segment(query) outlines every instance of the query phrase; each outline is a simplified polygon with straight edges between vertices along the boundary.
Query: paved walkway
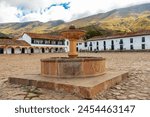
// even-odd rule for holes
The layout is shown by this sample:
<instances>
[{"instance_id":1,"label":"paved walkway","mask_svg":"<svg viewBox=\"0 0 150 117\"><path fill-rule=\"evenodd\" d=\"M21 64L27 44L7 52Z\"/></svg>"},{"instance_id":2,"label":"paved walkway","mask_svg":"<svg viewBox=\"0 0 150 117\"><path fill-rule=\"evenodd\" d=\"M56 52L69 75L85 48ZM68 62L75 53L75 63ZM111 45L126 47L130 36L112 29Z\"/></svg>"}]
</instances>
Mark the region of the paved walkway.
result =
<instances>
[{"instance_id":1,"label":"paved walkway","mask_svg":"<svg viewBox=\"0 0 150 117\"><path fill-rule=\"evenodd\" d=\"M128 70L129 72L129 78L126 80L106 91L97 95L94 99L126 99L150 99L150 53L138 53L134 52L136 53L83 53L79 55L82 56L101 56L106 58L107 60L107 69L110 70ZM8 77L12 75L25 74L32 74L38 72L39 74L40 70L40 59L43 58L53 57L60 56L66 56L66 54L36 54L32 55L0 55L0 99L53 99L82 99L82 98L69 94L61 92L56 92L44 89L38 89L34 87L15 85L10 85L8 82Z\"/></svg>"}]
</instances>

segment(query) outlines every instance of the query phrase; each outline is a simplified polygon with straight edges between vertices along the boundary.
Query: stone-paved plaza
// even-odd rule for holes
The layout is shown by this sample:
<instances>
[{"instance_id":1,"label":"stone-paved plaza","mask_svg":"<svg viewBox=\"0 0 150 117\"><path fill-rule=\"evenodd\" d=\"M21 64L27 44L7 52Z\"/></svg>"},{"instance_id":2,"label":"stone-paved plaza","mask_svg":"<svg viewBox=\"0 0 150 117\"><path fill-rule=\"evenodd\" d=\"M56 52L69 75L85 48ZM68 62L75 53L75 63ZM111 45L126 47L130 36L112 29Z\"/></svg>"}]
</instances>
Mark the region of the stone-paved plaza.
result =
<instances>
[{"instance_id":1,"label":"stone-paved plaza","mask_svg":"<svg viewBox=\"0 0 150 117\"><path fill-rule=\"evenodd\" d=\"M123 100L126 99L150 99L150 54L147 52L134 52L128 53L130 52L124 53L126 52L120 53L111 52L109 53L80 53L79 56L87 56L102 57L106 58L106 64L107 70L116 71L120 72L118 71L124 70L129 71L129 77L125 80L123 81L119 84L97 95L94 99L106 100L111 99ZM12 99L39 100L43 100L47 99L52 100L70 100L83 99L72 94L67 94L69 93L51 91L51 90L42 89L34 87L17 85L13 85L8 83L8 77L11 76L15 76L23 74L33 74L40 73L40 59L52 57L63 57L68 55L66 54L61 54L57 53L59 54L37 54L27 55L29 54L23 55L0 55L0 99L7 99L11 100Z\"/></svg>"}]
</instances>

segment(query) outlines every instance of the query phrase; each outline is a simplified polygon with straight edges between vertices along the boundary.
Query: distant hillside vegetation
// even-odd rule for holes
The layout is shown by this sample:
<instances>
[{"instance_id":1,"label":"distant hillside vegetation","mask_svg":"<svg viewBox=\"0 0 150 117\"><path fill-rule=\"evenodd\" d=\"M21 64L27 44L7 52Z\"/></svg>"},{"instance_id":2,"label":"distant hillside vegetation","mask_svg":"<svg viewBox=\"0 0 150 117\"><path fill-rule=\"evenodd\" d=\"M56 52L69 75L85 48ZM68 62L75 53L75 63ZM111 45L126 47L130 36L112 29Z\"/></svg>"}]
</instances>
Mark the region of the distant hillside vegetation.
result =
<instances>
[{"instance_id":1,"label":"distant hillside vegetation","mask_svg":"<svg viewBox=\"0 0 150 117\"><path fill-rule=\"evenodd\" d=\"M0 32L0 39L4 39L11 38L9 36L5 34Z\"/></svg>"},{"instance_id":2,"label":"distant hillside vegetation","mask_svg":"<svg viewBox=\"0 0 150 117\"><path fill-rule=\"evenodd\" d=\"M44 33L51 32L50 30L51 28L59 25L65 23L63 20L57 20L55 21L51 21L44 23L37 21L28 22L20 23L0 23L0 32L7 34L11 36L15 36L16 37L20 35L24 32L29 32L40 33Z\"/></svg>"},{"instance_id":3,"label":"distant hillside vegetation","mask_svg":"<svg viewBox=\"0 0 150 117\"><path fill-rule=\"evenodd\" d=\"M42 23L37 21L33 22L18 23L14 23L0 24L0 32L8 34L17 36L25 32L45 33L57 33L63 30L68 28L71 24L73 24L77 27L81 29L83 29L87 32L86 34L86 38L90 38L94 36L105 36L112 35L121 34L146 30L150 30L150 3L145 4L137 5L125 8L117 9L115 9L111 11L105 13L101 13L87 17L80 19L76 20L66 23L64 21L60 20L54 21L50 21L46 23Z\"/></svg>"}]
</instances>

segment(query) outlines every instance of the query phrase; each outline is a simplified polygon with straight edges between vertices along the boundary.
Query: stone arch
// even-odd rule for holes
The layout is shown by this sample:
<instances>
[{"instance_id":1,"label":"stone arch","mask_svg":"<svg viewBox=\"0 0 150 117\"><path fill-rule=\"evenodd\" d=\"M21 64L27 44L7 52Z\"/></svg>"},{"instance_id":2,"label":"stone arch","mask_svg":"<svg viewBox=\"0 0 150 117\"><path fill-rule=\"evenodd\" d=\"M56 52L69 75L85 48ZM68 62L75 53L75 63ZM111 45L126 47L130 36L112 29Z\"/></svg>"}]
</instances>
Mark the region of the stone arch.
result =
<instances>
[{"instance_id":1,"label":"stone arch","mask_svg":"<svg viewBox=\"0 0 150 117\"><path fill-rule=\"evenodd\" d=\"M55 52L55 48L50 48L50 51L48 52L53 53Z\"/></svg>"},{"instance_id":2,"label":"stone arch","mask_svg":"<svg viewBox=\"0 0 150 117\"><path fill-rule=\"evenodd\" d=\"M15 54L21 54L21 47L18 46L14 48L15 50Z\"/></svg>"},{"instance_id":3,"label":"stone arch","mask_svg":"<svg viewBox=\"0 0 150 117\"><path fill-rule=\"evenodd\" d=\"M30 53L34 53L34 48L32 47L28 47L27 49L27 53L32 54Z\"/></svg>"},{"instance_id":4,"label":"stone arch","mask_svg":"<svg viewBox=\"0 0 150 117\"><path fill-rule=\"evenodd\" d=\"M14 47L10 46L9 45L6 49L7 54L14 54L15 52L15 51Z\"/></svg>"},{"instance_id":5,"label":"stone arch","mask_svg":"<svg viewBox=\"0 0 150 117\"><path fill-rule=\"evenodd\" d=\"M40 48L39 47L35 47L34 49L34 53L40 53Z\"/></svg>"},{"instance_id":6,"label":"stone arch","mask_svg":"<svg viewBox=\"0 0 150 117\"><path fill-rule=\"evenodd\" d=\"M59 52L59 48L56 47L54 52Z\"/></svg>"},{"instance_id":7,"label":"stone arch","mask_svg":"<svg viewBox=\"0 0 150 117\"><path fill-rule=\"evenodd\" d=\"M45 48L43 47L40 48L41 52L41 53L45 53Z\"/></svg>"},{"instance_id":8,"label":"stone arch","mask_svg":"<svg viewBox=\"0 0 150 117\"><path fill-rule=\"evenodd\" d=\"M34 48L31 48L31 53L34 53Z\"/></svg>"},{"instance_id":9,"label":"stone arch","mask_svg":"<svg viewBox=\"0 0 150 117\"><path fill-rule=\"evenodd\" d=\"M31 47L30 49L30 53L34 53L34 48Z\"/></svg>"},{"instance_id":10,"label":"stone arch","mask_svg":"<svg viewBox=\"0 0 150 117\"><path fill-rule=\"evenodd\" d=\"M49 53L50 49L51 48L47 47L45 49L45 53Z\"/></svg>"},{"instance_id":11,"label":"stone arch","mask_svg":"<svg viewBox=\"0 0 150 117\"><path fill-rule=\"evenodd\" d=\"M64 48L59 48L59 52L62 53L65 51Z\"/></svg>"},{"instance_id":12,"label":"stone arch","mask_svg":"<svg viewBox=\"0 0 150 117\"><path fill-rule=\"evenodd\" d=\"M27 51L27 47L23 47L22 49L21 47L21 52L22 54L29 53Z\"/></svg>"}]
</instances>

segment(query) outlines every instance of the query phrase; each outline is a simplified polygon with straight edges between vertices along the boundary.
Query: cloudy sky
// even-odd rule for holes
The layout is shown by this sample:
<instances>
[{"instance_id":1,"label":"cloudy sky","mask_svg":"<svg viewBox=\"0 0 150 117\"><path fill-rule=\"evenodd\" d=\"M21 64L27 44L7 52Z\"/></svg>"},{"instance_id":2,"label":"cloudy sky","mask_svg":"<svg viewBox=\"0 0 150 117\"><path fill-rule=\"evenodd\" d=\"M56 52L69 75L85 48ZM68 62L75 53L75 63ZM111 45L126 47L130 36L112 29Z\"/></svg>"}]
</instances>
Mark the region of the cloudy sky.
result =
<instances>
[{"instance_id":1,"label":"cloudy sky","mask_svg":"<svg viewBox=\"0 0 150 117\"><path fill-rule=\"evenodd\" d=\"M120 8L133 5L150 2L150 0L0 0L0 23L15 22L37 21L46 22L52 20L58 20L60 19L68 22L69 21L80 18L88 16L94 14L104 12L106 12L113 9Z\"/></svg>"}]
</instances>

